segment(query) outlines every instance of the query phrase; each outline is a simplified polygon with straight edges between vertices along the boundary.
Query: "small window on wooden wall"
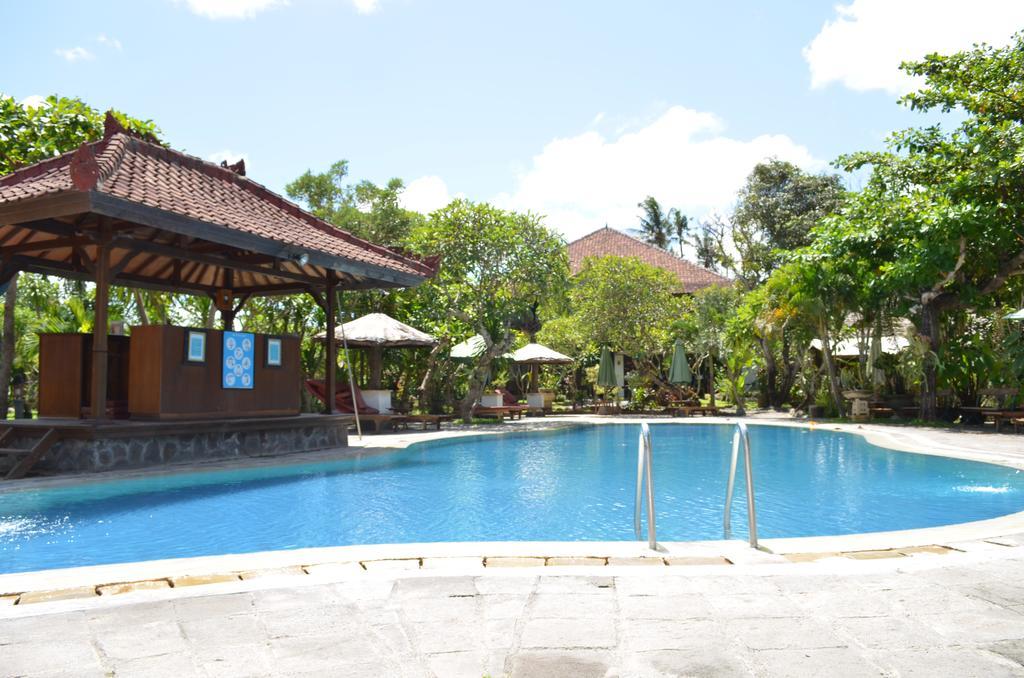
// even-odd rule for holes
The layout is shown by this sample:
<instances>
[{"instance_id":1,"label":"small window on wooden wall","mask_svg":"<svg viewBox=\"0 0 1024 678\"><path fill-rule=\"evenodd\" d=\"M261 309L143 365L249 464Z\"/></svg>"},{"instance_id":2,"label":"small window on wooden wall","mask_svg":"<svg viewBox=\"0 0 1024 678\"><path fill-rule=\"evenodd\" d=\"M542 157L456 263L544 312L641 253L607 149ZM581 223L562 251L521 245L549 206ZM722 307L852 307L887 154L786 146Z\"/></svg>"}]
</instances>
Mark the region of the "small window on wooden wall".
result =
<instances>
[{"instance_id":1,"label":"small window on wooden wall","mask_svg":"<svg viewBox=\"0 0 1024 678\"><path fill-rule=\"evenodd\" d=\"M186 363L202 364L206 362L206 355L207 333L203 331L195 330L188 330L186 333Z\"/></svg>"},{"instance_id":2,"label":"small window on wooden wall","mask_svg":"<svg viewBox=\"0 0 1024 678\"><path fill-rule=\"evenodd\" d=\"M266 358L265 362L267 367L280 367L282 364L282 342L281 338L275 337L266 337Z\"/></svg>"}]
</instances>

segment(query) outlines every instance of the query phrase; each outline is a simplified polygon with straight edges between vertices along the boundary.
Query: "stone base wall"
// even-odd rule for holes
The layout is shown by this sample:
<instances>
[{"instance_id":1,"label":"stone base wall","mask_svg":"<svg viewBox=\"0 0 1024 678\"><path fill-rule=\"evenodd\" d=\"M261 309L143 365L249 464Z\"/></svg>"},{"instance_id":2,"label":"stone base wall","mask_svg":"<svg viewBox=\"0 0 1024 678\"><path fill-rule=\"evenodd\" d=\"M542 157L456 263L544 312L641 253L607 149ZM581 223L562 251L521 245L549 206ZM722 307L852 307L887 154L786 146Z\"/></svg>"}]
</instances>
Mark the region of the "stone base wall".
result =
<instances>
[{"instance_id":1,"label":"stone base wall","mask_svg":"<svg viewBox=\"0 0 1024 678\"><path fill-rule=\"evenodd\" d=\"M33 471L67 473L103 471L151 467L193 461L281 455L347 446L347 425L343 423L304 423L293 427L275 427L262 430L232 431L215 431L190 434L164 434L140 436L130 435L90 439L67 438L60 441L37 463Z\"/></svg>"}]
</instances>

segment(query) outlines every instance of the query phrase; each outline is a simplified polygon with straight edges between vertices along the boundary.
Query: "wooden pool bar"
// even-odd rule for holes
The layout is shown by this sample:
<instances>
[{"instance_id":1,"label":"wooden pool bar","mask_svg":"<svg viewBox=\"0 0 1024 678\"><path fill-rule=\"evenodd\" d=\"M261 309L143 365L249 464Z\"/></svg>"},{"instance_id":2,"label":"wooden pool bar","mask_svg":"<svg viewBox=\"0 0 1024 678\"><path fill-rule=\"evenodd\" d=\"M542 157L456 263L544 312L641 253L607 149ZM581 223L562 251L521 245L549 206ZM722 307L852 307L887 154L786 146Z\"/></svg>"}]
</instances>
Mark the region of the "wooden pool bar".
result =
<instances>
[{"instance_id":1,"label":"wooden pool bar","mask_svg":"<svg viewBox=\"0 0 1024 678\"><path fill-rule=\"evenodd\" d=\"M327 338L323 372L328 390L334 391L336 360L335 328L342 291L412 287L436 273L437 259L417 259L355 237L246 178L244 163L215 165L127 130L108 112L102 139L84 144L76 150L0 176L0 294L23 271L95 283L93 333L42 335L40 342L39 420L0 422L0 477L17 478L32 470L97 470L345 445L348 416L336 416L331 399L321 415L300 415L301 375L298 338L237 332L236 318L249 299L259 296L309 294L320 308ZM224 330L147 325L132 327L128 336L111 334L108 319L110 288L115 285L210 298Z\"/></svg>"},{"instance_id":2,"label":"wooden pool bar","mask_svg":"<svg viewBox=\"0 0 1024 678\"><path fill-rule=\"evenodd\" d=\"M226 388L223 380L225 367L224 334L223 330L187 328L163 325L132 326L129 336L108 336L107 416L116 419L151 420L202 419L218 417L253 417L298 415L301 407L301 376L298 338L293 336L239 333L251 338L251 384L245 388ZM92 335L74 334L40 334L39 417L75 418L90 415L89 381ZM204 351L201 360L188 360L188 338L198 336ZM268 346L276 345L275 360L268 361Z\"/></svg>"}]
</instances>

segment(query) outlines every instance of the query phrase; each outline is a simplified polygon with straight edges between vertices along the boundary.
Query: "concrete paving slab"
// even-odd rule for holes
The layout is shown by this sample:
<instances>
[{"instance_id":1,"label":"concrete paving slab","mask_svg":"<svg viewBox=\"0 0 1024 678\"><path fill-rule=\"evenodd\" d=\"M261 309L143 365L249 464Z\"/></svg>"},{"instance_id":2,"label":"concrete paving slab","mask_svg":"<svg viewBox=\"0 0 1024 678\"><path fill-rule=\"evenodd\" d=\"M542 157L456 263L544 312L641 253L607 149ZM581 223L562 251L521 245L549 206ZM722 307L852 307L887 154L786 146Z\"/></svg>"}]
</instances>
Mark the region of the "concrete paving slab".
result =
<instances>
[{"instance_id":1,"label":"concrete paving slab","mask_svg":"<svg viewBox=\"0 0 1024 678\"><path fill-rule=\"evenodd\" d=\"M531 651L518 653L511 661L511 678L563 678L568 675L577 678L607 678L610 673L612 658L608 653L597 651L584 652L578 651Z\"/></svg>"},{"instance_id":2,"label":"concrete paving slab","mask_svg":"<svg viewBox=\"0 0 1024 678\"><path fill-rule=\"evenodd\" d=\"M810 676L827 676L831 678L861 678L890 675L876 664L871 662L861 651L848 648L826 648L822 649L791 649L758 651L753 654L756 673L776 678L806 678Z\"/></svg>"},{"instance_id":3,"label":"concrete paving slab","mask_svg":"<svg viewBox=\"0 0 1024 678\"><path fill-rule=\"evenodd\" d=\"M610 648L616 646L617 638L615 626L612 620L605 618L597 618L584 620L568 618L537 618L526 621L522 634L521 641L522 648Z\"/></svg>"}]
</instances>

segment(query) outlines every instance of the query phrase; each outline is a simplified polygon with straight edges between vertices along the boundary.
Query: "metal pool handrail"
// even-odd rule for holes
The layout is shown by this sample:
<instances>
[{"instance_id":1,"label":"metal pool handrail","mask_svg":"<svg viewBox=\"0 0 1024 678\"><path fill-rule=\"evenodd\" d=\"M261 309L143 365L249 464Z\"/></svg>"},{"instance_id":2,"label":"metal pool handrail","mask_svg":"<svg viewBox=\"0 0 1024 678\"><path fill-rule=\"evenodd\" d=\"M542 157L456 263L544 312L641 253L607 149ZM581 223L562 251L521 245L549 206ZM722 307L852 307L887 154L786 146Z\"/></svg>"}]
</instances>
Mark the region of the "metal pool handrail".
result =
<instances>
[{"instance_id":1,"label":"metal pool handrail","mask_svg":"<svg viewBox=\"0 0 1024 678\"><path fill-rule=\"evenodd\" d=\"M645 421L641 426L638 444L638 457L635 502L634 528L637 540L641 540L642 536L641 514L644 495L644 478L646 477L646 498L648 522L648 540L649 548L656 549L656 533L652 462L652 451L650 430L648 425Z\"/></svg>"},{"instance_id":2,"label":"metal pool handrail","mask_svg":"<svg viewBox=\"0 0 1024 678\"><path fill-rule=\"evenodd\" d=\"M733 498L740 442L743 441L749 535L749 543L752 548L758 548L758 541L755 506L753 478L749 434L745 423L739 422L733 437L732 452L723 517L724 538L728 540L731 536L731 506Z\"/></svg>"}]
</instances>

